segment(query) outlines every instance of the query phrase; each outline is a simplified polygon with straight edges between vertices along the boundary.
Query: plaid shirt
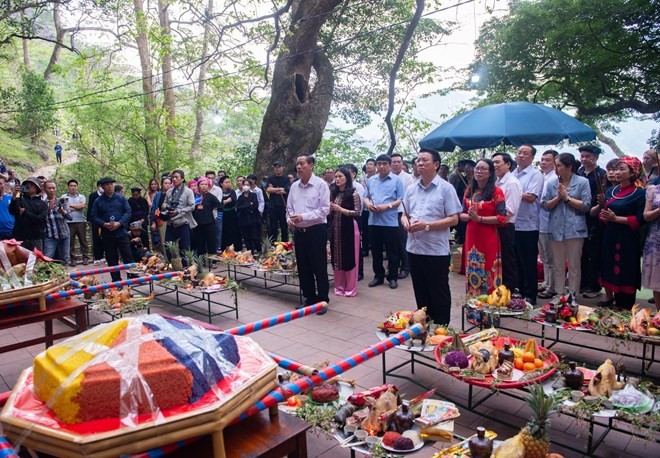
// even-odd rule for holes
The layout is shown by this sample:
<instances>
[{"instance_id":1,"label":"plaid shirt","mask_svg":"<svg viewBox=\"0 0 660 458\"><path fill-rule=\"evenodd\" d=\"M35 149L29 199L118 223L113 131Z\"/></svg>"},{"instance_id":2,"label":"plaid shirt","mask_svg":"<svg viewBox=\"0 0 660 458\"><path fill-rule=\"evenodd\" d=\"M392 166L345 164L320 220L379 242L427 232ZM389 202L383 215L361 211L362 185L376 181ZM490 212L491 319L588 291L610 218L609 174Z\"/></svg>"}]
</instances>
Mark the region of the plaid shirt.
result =
<instances>
[{"instance_id":1,"label":"plaid shirt","mask_svg":"<svg viewBox=\"0 0 660 458\"><path fill-rule=\"evenodd\" d=\"M54 239L64 239L69 237L69 229L65 220L71 220L72 216L67 206L65 209L65 213L63 216L59 211L59 202L57 198L55 198L48 202L49 208L48 214L46 220L46 237Z\"/></svg>"}]
</instances>

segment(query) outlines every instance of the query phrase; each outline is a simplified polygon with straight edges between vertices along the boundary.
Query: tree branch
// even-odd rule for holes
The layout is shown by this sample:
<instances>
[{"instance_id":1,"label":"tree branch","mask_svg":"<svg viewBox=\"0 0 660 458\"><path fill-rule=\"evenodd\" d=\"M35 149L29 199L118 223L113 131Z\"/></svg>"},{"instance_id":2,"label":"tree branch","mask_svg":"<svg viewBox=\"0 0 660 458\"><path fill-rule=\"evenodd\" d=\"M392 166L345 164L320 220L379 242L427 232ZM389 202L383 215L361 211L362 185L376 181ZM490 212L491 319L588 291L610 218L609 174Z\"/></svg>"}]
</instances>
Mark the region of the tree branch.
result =
<instances>
[{"instance_id":1,"label":"tree branch","mask_svg":"<svg viewBox=\"0 0 660 458\"><path fill-rule=\"evenodd\" d=\"M398 71L403 61L405 54L408 49L416 28L419 22L423 12L425 4L424 0L416 0L416 7L414 15L406 30L403 40L400 46L394 63L389 75L388 104L388 109L385 118L385 122L387 126L390 138L390 145L386 154L392 154L396 145L396 137L392 123L392 115L394 110L395 94L395 85Z\"/></svg>"}]
</instances>

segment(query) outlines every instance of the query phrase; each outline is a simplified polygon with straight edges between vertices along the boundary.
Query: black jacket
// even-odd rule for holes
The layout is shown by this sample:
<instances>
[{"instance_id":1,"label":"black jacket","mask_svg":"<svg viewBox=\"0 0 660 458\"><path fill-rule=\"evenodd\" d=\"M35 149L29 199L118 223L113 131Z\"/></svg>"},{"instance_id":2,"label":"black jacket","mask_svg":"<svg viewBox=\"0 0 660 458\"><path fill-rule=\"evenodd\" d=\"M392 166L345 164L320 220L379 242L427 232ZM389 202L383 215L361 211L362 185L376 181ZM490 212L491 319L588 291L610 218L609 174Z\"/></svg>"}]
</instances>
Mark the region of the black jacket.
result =
<instances>
[{"instance_id":1,"label":"black jacket","mask_svg":"<svg viewBox=\"0 0 660 458\"><path fill-rule=\"evenodd\" d=\"M201 204L203 208L202 210L197 209L197 205L195 205L195 209L193 213L194 218L198 224L207 224L214 223L215 219L213 213L213 209L221 209L222 205L215 195L208 193L202 195L202 200Z\"/></svg>"},{"instance_id":2,"label":"black jacket","mask_svg":"<svg viewBox=\"0 0 660 458\"><path fill-rule=\"evenodd\" d=\"M42 200L40 195L38 194L31 198L25 194L19 198L13 198L9 205L9 213L15 216L15 224L11 235L18 241L42 239L46 226L46 220L48 212L48 203ZM19 208L25 208L24 212L20 214Z\"/></svg>"},{"instance_id":3,"label":"black jacket","mask_svg":"<svg viewBox=\"0 0 660 458\"><path fill-rule=\"evenodd\" d=\"M260 215L258 209L258 199L256 194L249 191L246 197L242 192L238 197L236 205L236 210L238 214L238 222L241 227L254 225L255 224L259 224L260 220Z\"/></svg>"}]
</instances>

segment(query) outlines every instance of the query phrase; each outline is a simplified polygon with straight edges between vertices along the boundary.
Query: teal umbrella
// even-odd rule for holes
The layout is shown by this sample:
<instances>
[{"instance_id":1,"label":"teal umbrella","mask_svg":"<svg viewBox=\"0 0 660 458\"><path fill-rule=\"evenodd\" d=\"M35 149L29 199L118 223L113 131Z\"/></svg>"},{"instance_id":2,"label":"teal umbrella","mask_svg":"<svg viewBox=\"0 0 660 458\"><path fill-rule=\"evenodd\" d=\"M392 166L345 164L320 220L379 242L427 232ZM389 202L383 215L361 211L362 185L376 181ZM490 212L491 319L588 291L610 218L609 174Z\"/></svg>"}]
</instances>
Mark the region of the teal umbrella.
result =
<instances>
[{"instance_id":1,"label":"teal umbrella","mask_svg":"<svg viewBox=\"0 0 660 458\"><path fill-rule=\"evenodd\" d=\"M513 102L485 106L460 114L438 127L419 142L420 147L441 151L453 151L457 147L466 150L497 147L501 144L519 146L523 144L544 145L554 145L567 138L571 143L591 141L596 138L596 132L590 127L559 110L543 105L526 102Z\"/></svg>"}]
</instances>

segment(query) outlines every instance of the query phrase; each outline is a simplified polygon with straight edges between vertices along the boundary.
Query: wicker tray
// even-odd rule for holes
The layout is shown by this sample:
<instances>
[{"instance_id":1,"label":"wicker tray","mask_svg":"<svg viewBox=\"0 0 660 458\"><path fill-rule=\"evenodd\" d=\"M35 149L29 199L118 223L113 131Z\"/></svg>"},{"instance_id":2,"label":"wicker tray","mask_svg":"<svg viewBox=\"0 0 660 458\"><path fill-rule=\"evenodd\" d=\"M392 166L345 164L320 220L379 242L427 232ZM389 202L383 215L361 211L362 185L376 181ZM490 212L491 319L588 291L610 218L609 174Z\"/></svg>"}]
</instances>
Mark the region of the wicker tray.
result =
<instances>
[{"instance_id":1,"label":"wicker tray","mask_svg":"<svg viewBox=\"0 0 660 458\"><path fill-rule=\"evenodd\" d=\"M212 434L214 458L225 458L223 429L237 418L244 411L253 405L277 385L277 365L261 350L257 353L252 353L250 357L262 361L261 370L251 375L250 380L223 400L201 408L170 416L158 424L153 421L142 423L132 428L124 427L115 430L83 434L52 428L46 424L27 420L13 414L17 405L27 402L42 402L27 397L31 396L31 369L25 370L21 375L12 394L0 415L0 420L5 434L13 443L18 444L59 457L113 457L126 454L134 454L202 435Z\"/></svg>"},{"instance_id":2,"label":"wicker tray","mask_svg":"<svg viewBox=\"0 0 660 458\"><path fill-rule=\"evenodd\" d=\"M65 287L69 284L69 279L63 282L59 282L55 279L54 279L47 282L31 286L8 290L0 292L0 305L10 304L17 304L27 300L38 299L39 307L40 311L46 311L46 301L45 296L56 292Z\"/></svg>"}]
</instances>

